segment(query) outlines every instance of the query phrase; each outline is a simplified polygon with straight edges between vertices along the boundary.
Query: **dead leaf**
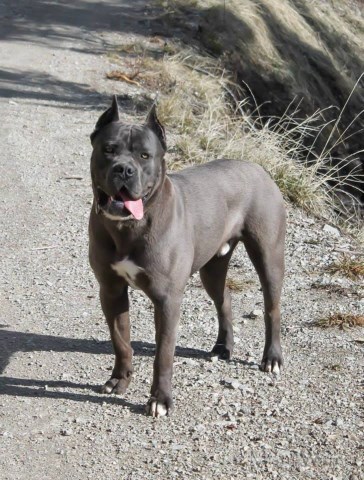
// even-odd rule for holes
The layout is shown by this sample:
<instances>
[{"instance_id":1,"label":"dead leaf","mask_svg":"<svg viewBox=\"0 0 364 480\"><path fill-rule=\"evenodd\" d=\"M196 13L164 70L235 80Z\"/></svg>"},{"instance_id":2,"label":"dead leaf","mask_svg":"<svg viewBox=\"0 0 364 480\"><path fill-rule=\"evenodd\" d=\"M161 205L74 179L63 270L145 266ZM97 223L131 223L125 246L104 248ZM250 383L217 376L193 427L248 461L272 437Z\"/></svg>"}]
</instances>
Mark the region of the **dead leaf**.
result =
<instances>
[{"instance_id":1,"label":"dead leaf","mask_svg":"<svg viewBox=\"0 0 364 480\"><path fill-rule=\"evenodd\" d=\"M120 71L116 70L115 70L106 74L106 78L119 81L124 81L128 83L140 86L140 83L134 80L139 73L139 71L135 72L134 74L128 75Z\"/></svg>"}]
</instances>

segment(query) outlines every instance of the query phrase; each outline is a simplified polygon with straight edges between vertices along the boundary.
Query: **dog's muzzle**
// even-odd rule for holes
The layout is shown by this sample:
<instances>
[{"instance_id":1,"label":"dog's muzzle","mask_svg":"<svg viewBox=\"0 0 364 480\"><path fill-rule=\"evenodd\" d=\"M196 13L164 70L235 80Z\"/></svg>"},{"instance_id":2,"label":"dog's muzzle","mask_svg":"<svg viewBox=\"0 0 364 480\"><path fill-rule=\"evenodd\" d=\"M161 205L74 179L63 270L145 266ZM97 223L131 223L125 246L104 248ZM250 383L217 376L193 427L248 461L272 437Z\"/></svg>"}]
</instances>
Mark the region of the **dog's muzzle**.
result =
<instances>
[{"instance_id":1,"label":"dog's muzzle","mask_svg":"<svg viewBox=\"0 0 364 480\"><path fill-rule=\"evenodd\" d=\"M124 185L122 188L113 195L110 195L99 187L96 188L95 202L96 206L96 213L104 213L109 218L114 217L115 220L131 219L140 220L144 217L144 205L148 198L150 193L150 190L144 195L141 198L133 199Z\"/></svg>"}]
</instances>

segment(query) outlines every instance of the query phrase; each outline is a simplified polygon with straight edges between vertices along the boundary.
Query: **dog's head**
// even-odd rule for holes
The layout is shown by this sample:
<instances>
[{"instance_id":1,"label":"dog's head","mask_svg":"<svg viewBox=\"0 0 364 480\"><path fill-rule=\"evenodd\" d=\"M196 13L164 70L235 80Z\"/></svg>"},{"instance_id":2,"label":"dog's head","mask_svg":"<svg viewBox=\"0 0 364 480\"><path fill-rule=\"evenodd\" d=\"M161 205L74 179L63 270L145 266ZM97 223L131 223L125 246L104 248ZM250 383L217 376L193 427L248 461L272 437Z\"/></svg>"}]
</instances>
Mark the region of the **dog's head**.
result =
<instances>
[{"instance_id":1,"label":"dog's head","mask_svg":"<svg viewBox=\"0 0 364 480\"><path fill-rule=\"evenodd\" d=\"M111 107L102 114L97 122L94 130L90 137L93 148L91 159L91 173L95 202L96 212L104 215L112 220L140 220L144 214L144 208L152 198L163 180L165 173L164 155L166 150L165 132L157 117L155 103L152 107L143 125L126 125L120 121L117 97L114 95Z\"/></svg>"}]
</instances>

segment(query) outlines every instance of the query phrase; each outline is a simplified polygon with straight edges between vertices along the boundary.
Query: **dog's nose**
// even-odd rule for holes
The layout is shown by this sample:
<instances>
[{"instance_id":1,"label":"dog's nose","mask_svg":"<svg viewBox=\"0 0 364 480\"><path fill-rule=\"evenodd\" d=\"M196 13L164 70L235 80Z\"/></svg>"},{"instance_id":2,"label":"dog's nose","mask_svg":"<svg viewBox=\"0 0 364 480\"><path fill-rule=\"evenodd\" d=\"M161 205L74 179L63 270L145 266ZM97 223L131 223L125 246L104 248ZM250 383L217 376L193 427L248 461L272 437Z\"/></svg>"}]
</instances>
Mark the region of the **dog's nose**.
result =
<instances>
[{"instance_id":1,"label":"dog's nose","mask_svg":"<svg viewBox=\"0 0 364 480\"><path fill-rule=\"evenodd\" d=\"M120 177L124 180L128 179L134 175L136 170L132 165L128 164L117 164L113 169L113 174Z\"/></svg>"}]
</instances>

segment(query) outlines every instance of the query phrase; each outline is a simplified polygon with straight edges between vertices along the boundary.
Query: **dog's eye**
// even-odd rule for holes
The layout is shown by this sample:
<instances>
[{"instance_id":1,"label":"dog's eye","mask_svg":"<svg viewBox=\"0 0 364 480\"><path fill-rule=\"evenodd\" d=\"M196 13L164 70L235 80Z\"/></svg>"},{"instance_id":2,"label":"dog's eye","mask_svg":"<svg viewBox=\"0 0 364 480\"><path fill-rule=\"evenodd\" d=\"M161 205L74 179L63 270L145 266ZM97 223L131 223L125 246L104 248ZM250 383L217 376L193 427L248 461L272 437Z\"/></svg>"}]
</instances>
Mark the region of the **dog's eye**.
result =
<instances>
[{"instance_id":1,"label":"dog's eye","mask_svg":"<svg viewBox=\"0 0 364 480\"><path fill-rule=\"evenodd\" d=\"M107 153L115 153L115 147L111 145L106 145L104 148L104 152Z\"/></svg>"},{"instance_id":2,"label":"dog's eye","mask_svg":"<svg viewBox=\"0 0 364 480\"><path fill-rule=\"evenodd\" d=\"M149 154L144 152L140 154L141 158L143 159L147 159L149 158Z\"/></svg>"}]
</instances>

